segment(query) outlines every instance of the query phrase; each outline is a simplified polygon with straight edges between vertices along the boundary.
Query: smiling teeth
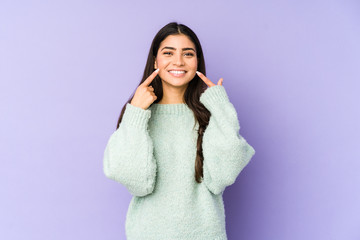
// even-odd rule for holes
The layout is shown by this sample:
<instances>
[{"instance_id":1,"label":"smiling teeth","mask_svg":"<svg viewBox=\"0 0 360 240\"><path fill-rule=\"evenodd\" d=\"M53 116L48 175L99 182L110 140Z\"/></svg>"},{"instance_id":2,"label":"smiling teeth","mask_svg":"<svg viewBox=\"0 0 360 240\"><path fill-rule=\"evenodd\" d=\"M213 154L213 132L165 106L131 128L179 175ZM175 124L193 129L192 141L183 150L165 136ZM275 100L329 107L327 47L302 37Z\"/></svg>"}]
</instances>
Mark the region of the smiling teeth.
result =
<instances>
[{"instance_id":1,"label":"smiling teeth","mask_svg":"<svg viewBox=\"0 0 360 240\"><path fill-rule=\"evenodd\" d=\"M185 73L185 71L169 71L169 72L177 74Z\"/></svg>"}]
</instances>

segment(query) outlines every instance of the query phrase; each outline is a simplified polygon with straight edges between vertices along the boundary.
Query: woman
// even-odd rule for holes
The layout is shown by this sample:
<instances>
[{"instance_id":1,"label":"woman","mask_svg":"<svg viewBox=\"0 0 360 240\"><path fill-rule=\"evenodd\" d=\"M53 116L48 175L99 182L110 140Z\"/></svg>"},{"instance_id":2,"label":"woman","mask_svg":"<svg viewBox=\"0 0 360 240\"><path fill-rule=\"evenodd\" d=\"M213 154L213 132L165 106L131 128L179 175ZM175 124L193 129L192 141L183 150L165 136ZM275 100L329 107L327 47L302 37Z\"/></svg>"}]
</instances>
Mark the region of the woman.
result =
<instances>
[{"instance_id":1,"label":"woman","mask_svg":"<svg viewBox=\"0 0 360 240\"><path fill-rule=\"evenodd\" d=\"M224 208L222 195L226 187L234 183L238 175L256 152L239 133L240 128L235 108L229 100L221 79L215 84L205 76L205 64L201 45L195 33L185 25L172 22L162 28L156 35L151 46L142 80L133 95L124 106L120 115L116 131L111 135L104 152L104 172L107 177L124 185L133 196L127 212L125 228L127 240L223 240L227 239Z\"/></svg>"}]
</instances>

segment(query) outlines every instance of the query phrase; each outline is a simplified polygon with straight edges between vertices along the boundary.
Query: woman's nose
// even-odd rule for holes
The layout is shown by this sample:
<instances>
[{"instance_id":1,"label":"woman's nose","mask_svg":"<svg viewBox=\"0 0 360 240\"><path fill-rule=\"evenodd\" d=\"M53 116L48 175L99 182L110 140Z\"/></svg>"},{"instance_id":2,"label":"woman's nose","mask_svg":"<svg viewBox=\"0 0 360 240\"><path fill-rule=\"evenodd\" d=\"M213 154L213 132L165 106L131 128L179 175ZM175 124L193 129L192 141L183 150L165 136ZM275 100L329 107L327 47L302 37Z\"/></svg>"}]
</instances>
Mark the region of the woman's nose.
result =
<instances>
[{"instance_id":1,"label":"woman's nose","mask_svg":"<svg viewBox=\"0 0 360 240\"><path fill-rule=\"evenodd\" d=\"M177 54L175 57L174 62L176 65L183 65L184 64L183 57L181 54Z\"/></svg>"}]
</instances>

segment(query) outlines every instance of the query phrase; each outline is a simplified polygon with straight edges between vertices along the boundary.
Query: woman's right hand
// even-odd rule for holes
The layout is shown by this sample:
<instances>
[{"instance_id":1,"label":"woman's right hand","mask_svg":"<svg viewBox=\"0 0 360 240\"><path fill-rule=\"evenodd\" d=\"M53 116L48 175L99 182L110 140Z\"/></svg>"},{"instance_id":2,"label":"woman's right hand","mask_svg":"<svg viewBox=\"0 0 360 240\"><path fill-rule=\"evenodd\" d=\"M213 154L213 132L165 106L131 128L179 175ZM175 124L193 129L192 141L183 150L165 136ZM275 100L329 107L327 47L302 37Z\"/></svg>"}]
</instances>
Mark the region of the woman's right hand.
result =
<instances>
[{"instance_id":1,"label":"woman's right hand","mask_svg":"<svg viewBox=\"0 0 360 240\"><path fill-rule=\"evenodd\" d=\"M130 103L131 104L137 107L139 107L145 110L157 99L157 97L154 93L154 91L153 87L148 85L153 81L154 77L155 78L159 71L159 69L157 69L142 83L140 84L136 90L134 95Z\"/></svg>"}]
</instances>

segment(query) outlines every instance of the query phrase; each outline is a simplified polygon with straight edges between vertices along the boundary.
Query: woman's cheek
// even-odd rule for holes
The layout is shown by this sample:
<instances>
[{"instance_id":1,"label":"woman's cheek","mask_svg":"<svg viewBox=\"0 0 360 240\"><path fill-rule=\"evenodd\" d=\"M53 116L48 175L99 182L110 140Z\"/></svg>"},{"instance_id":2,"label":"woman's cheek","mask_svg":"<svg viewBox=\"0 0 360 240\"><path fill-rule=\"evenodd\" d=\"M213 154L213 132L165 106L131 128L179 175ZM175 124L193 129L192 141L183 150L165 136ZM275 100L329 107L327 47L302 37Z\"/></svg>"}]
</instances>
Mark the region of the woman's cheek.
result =
<instances>
[{"instance_id":1,"label":"woman's cheek","mask_svg":"<svg viewBox=\"0 0 360 240\"><path fill-rule=\"evenodd\" d=\"M164 68L160 68L160 70L158 74L159 75L161 79L165 79L166 77L167 72L166 71Z\"/></svg>"},{"instance_id":2,"label":"woman's cheek","mask_svg":"<svg viewBox=\"0 0 360 240\"><path fill-rule=\"evenodd\" d=\"M166 74L166 66L167 66L166 62L165 62L160 59L159 61L158 59L158 67L160 70L158 74L162 79L163 79L163 78Z\"/></svg>"}]
</instances>

